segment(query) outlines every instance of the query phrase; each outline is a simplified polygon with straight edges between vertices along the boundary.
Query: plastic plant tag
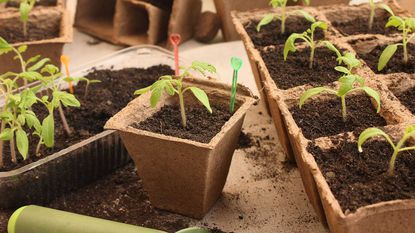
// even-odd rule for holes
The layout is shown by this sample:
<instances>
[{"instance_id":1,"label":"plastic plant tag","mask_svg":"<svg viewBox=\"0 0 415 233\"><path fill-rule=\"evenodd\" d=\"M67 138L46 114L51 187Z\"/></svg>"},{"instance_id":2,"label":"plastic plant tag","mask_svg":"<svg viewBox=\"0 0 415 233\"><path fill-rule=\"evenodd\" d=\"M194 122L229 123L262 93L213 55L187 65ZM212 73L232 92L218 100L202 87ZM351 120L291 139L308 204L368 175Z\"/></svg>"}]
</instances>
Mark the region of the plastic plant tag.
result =
<instances>
[{"instance_id":1,"label":"plastic plant tag","mask_svg":"<svg viewBox=\"0 0 415 233\"><path fill-rule=\"evenodd\" d=\"M174 33L170 35L170 41L173 46L174 50L175 66L175 74L176 76L180 75L179 64L179 52L178 45L179 45L181 41L181 37L180 34L178 34Z\"/></svg>"},{"instance_id":2,"label":"plastic plant tag","mask_svg":"<svg viewBox=\"0 0 415 233\"><path fill-rule=\"evenodd\" d=\"M234 71L233 74L232 87L231 91L230 108L230 113L233 113L235 109L235 102L237 89L237 85L238 73L243 63L241 59L236 57L232 57L231 60L231 64Z\"/></svg>"},{"instance_id":3,"label":"plastic plant tag","mask_svg":"<svg viewBox=\"0 0 415 233\"><path fill-rule=\"evenodd\" d=\"M65 68L66 76L69 78L70 77L70 73L69 68L70 58L67 56L66 55L62 55L60 58L61 61ZM70 81L69 84L69 89L71 94L74 94L74 89L72 81Z\"/></svg>"}]
</instances>

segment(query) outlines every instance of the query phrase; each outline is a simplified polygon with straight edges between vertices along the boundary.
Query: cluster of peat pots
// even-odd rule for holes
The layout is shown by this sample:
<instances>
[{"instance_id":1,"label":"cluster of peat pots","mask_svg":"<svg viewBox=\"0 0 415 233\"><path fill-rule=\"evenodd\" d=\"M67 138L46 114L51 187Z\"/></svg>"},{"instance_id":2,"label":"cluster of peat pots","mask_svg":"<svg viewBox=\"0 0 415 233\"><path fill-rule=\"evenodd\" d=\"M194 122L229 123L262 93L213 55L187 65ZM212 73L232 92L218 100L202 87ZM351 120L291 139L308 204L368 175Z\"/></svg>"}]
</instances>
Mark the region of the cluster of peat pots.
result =
<instances>
[{"instance_id":1,"label":"cluster of peat pots","mask_svg":"<svg viewBox=\"0 0 415 233\"><path fill-rule=\"evenodd\" d=\"M235 26L246 47L257 84L272 116L279 135L279 139L286 151L297 163L309 199L321 220L328 223L330 230L337 233L382 232L412 232L415 226L415 154L412 140L414 119L415 74L414 45L411 40L415 27L414 20L395 3L351 6L341 5L318 7L282 7L273 0L275 9L232 13ZM281 28L281 14L289 15L285 23L285 34ZM371 6L376 8L371 29L369 29ZM408 52L408 63L404 63L404 46ZM315 47L313 60L310 64L310 56Z\"/></svg>"},{"instance_id":2,"label":"cluster of peat pots","mask_svg":"<svg viewBox=\"0 0 415 233\"><path fill-rule=\"evenodd\" d=\"M61 63L59 58L62 53L64 44L72 41L73 31L68 12L66 8L66 0L42 0L38 1L34 0L0 0L0 36L14 46L25 45L29 46L26 54L31 57L40 54L51 59L51 63L58 66ZM0 57L0 72L3 73L9 71L18 71L20 67L19 63L7 55Z\"/></svg>"},{"instance_id":3,"label":"cluster of peat pots","mask_svg":"<svg viewBox=\"0 0 415 233\"><path fill-rule=\"evenodd\" d=\"M172 70L173 55L157 47L131 47L75 73L70 72L70 59L62 55L60 59L65 68L62 72L50 60L39 55L32 57L27 53L29 47L25 45L14 46L0 37L0 56L11 57L20 64L20 71L8 71L0 75L2 98L0 116L1 122L0 145L0 209L11 209L30 204L46 204L58 196L79 188L127 164L130 156L135 163L144 187L153 206L196 218L202 218L219 197L225 184L233 154L238 142L246 112L257 101L248 89L240 85L228 86L206 76L217 72L214 66L206 63L195 61L182 70ZM233 67L240 67L241 60L233 58ZM198 72L203 77L192 76Z\"/></svg>"}]
</instances>

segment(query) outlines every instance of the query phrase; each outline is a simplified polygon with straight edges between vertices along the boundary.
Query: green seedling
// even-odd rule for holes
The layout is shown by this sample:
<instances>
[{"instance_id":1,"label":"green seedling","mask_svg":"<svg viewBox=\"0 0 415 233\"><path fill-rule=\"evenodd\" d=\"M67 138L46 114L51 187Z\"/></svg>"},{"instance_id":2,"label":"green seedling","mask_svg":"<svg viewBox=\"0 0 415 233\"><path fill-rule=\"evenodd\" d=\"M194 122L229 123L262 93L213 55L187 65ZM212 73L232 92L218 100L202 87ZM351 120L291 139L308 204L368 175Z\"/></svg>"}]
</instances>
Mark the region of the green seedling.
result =
<instances>
[{"instance_id":1,"label":"green seedling","mask_svg":"<svg viewBox=\"0 0 415 233\"><path fill-rule=\"evenodd\" d=\"M20 0L19 10L20 14L20 20L23 24L23 33L26 38L27 36L27 24L29 19L29 15L33 8L36 2L36 0ZM11 1L9 0L0 0L0 3L5 3Z\"/></svg>"},{"instance_id":2,"label":"green seedling","mask_svg":"<svg viewBox=\"0 0 415 233\"><path fill-rule=\"evenodd\" d=\"M387 4L379 3L375 3L375 0L369 0L370 12L369 20L368 25L369 30L372 30L373 26L373 25L375 14L376 9L381 8L385 10L393 15L393 11L391 9Z\"/></svg>"},{"instance_id":3,"label":"green seedling","mask_svg":"<svg viewBox=\"0 0 415 233\"><path fill-rule=\"evenodd\" d=\"M330 50L336 53L337 57L337 61L339 65L335 67L336 70L347 75L353 74L353 70L356 68L360 67L362 64L360 60L355 57L357 56L353 53L347 52L341 53L332 43L328 41L324 41L325 46ZM346 66L346 67L339 66L342 65L342 64Z\"/></svg>"},{"instance_id":4,"label":"green seedling","mask_svg":"<svg viewBox=\"0 0 415 233\"><path fill-rule=\"evenodd\" d=\"M402 32L402 42L400 43L392 44L387 46L382 53L379 59L378 66L378 72L384 69L392 57L396 52L399 46L403 46L403 63L406 65L409 59L408 56L408 51L407 46L410 41L415 37L415 18L401 17L393 15L389 19L385 27L395 27Z\"/></svg>"},{"instance_id":5,"label":"green seedling","mask_svg":"<svg viewBox=\"0 0 415 233\"><path fill-rule=\"evenodd\" d=\"M395 163L399 153L404 151L415 150L415 146L406 147L405 145L408 140L414 136L415 136L415 125L411 125L405 129L404 133L402 137L399 142L395 145L390 136L383 131L377 128L369 128L362 132L359 137L358 142L358 148L359 152L363 152L362 146L368 139L373 137L380 136L385 138L388 143L392 146L394 152L393 153L391 159L389 163L388 175L393 177L395 168Z\"/></svg>"},{"instance_id":6,"label":"green seedling","mask_svg":"<svg viewBox=\"0 0 415 233\"><path fill-rule=\"evenodd\" d=\"M339 79L340 86L339 86L338 90L334 90L327 87L320 87L312 88L306 91L302 94L300 98L299 104L300 110L304 104L306 100L323 92L335 95L341 99L342 109L342 117L344 122L346 122L347 118L346 96L356 91L360 90L364 91L367 95L371 97L376 101L377 105L377 113L379 113L381 105L380 102L380 96L378 92L369 87L365 85L365 79L357 75L350 74L346 74Z\"/></svg>"},{"instance_id":7,"label":"green seedling","mask_svg":"<svg viewBox=\"0 0 415 233\"><path fill-rule=\"evenodd\" d=\"M26 50L28 46L20 46L16 48L12 46L0 36L0 55L12 52L16 54L15 58L21 62L22 72L18 73L10 72L0 75L0 90L3 97L4 101L0 114L1 123L0 136L0 167L4 166L3 155L3 141L10 141L11 161L17 163L17 154L15 150L15 145L24 159L27 159L29 146L28 133L40 137L36 152L37 156L41 145L45 145L48 147L53 147L54 141L54 124L53 113L55 108L60 108L61 104L68 107L78 107L81 103L72 95L63 91L58 90L59 81L58 78L61 74L58 68L52 65L46 64L49 60L37 56L24 60L22 55ZM38 103L42 104L47 107L49 114L41 123L37 116L32 110L32 106ZM22 79L26 83L39 81L40 84L20 90L19 84ZM47 95L42 96L42 90L52 91L51 98ZM63 114L63 121L67 122Z\"/></svg>"},{"instance_id":8,"label":"green seedling","mask_svg":"<svg viewBox=\"0 0 415 233\"><path fill-rule=\"evenodd\" d=\"M187 91L191 91L196 98L205 106L210 113L212 112L207 94L201 89L197 87L192 86L188 87L183 87L183 78L190 75L190 71L200 72L202 75L206 75L206 73L216 73L216 68L208 63L194 61L191 66L187 67L181 67L181 70L185 70L182 74L178 76L166 75L159 78L155 83L148 87L140 89L134 92L135 95L141 95L151 91L150 103L152 107L156 107L164 90L168 95L173 96L177 94L179 98L180 109L182 122L182 125L185 129L187 125L186 121L186 117L184 101L184 95Z\"/></svg>"},{"instance_id":9,"label":"green seedling","mask_svg":"<svg viewBox=\"0 0 415 233\"><path fill-rule=\"evenodd\" d=\"M289 52L296 52L295 40L300 39L306 42L309 46L311 50L310 54L309 65L309 69L313 68L313 64L315 51L316 47L320 45L320 44L324 44L324 41L315 41L314 38L315 29L320 28L326 31L327 27L327 23L320 21L315 21L315 18L311 26L311 27L304 32L300 34L299 33L295 33L291 34L289 38L286 40L284 50L284 60L286 60L288 56Z\"/></svg>"},{"instance_id":10,"label":"green seedling","mask_svg":"<svg viewBox=\"0 0 415 233\"><path fill-rule=\"evenodd\" d=\"M268 25L270 23L274 20L280 20L281 22L281 34L285 34L285 26L287 18L292 15L298 13L302 14L308 21L313 16L310 16L307 12L299 10L291 13L290 12L286 12L286 7L288 0L271 0L269 4L274 8L280 8L281 10L281 15L275 14L269 14L265 15L263 19L259 22L257 26L257 31L259 32L260 31L262 26ZM302 0L304 4L309 5L311 1L307 0ZM293 2L297 2L297 0L293 0Z\"/></svg>"}]
</instances>

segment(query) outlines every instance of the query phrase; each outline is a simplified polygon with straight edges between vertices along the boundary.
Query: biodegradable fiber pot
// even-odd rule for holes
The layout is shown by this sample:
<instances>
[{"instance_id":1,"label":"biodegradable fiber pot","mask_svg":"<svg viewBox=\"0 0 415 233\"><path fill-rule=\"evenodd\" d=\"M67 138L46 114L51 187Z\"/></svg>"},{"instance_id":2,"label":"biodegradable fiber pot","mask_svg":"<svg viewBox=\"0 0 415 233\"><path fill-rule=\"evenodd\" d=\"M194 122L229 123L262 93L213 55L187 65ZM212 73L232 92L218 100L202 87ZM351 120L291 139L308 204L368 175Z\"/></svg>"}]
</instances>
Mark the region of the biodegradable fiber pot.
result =
<instances>
[{"instance_id":1,"label":"biodegradable fiber pot","mask_svg":"<svg viewBox=\"0 0 415 233\"><path fill-rule=\"evenodd\" d=\"M150 93L141 96L132 101L129 105L109 120L105 126L106 129L115 129L119 131L124 144L135 163L140 177L152 203L156 207L196 218L202 218L209 210L220 196L226 180L234 151L236 147L246 112L257 100L253 98L249 90L240 85L238 92L236 103L237 110L231 118L223 126L220 132L207 144L137 129L131 125L145 120L166 105L178 104L178 97L163 96L156 108L151 108L149 103ZM183 81L185 86L193 85L203 89L209 97L211 104L218 104L227 106L229 103L231 87L214 81L191 78L187 78ZM187 106L199 104L188 92L185 101Z\"/></svg>"}]
</instances>

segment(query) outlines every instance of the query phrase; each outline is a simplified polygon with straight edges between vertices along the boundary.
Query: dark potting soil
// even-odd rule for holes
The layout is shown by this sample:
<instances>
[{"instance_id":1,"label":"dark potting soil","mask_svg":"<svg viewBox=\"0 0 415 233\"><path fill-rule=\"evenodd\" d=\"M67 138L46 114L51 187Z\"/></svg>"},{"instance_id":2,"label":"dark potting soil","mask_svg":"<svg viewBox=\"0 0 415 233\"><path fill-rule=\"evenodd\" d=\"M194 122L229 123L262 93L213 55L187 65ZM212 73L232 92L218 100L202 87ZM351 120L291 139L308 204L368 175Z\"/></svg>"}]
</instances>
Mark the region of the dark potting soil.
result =
<instances>
[{"instance_id":1,"label":"dark potting soil","mask_svg":"<svg viewBox=\"0 0 415 233\"><path fill-rule=\"evenodd\" d=\"M41 151L42 157L35 157L35 149L38 142L38 137L29 137L31 147L29 151L30 158L24 161L19 161L22 159L20 155L18 164L11 164L8 143L5 143L5 166L1 171L9 171L33 162L45 156L50 155L67 147L97 134L103 131L103 127L108 119L128 104L131 100L135 98L133 94L135 90L151 85L155 81L162 75L169 74L174 74L174 72L169 66L163 65L158 65L147 69L129 68L118 70L92 70L86 77L92 80L100 80L100 83L96 83L89 85L88 94L85 98L85 83L81 82L75 88L75 94L81 103L81 108L71 108L65 109L65 114L69 125L73 131L72 135L67 136L64 130L57 110L55 116L55 147L50 149L42 147ZM39 119L43 119L46 115L45 108L39 105L35 105L32 109L40 115Z\"/></svg>"},{"instance_id":2,"label":"dark potting soil","mask_svg":"<svg viewBox=\"0 0 415 233\"><path fill-rule=\"evenodd\" d=\"M57 0L37 0L35 4L35 6L56 6L57 4ZM7 2L6 7L19 7L20 3L20 2L16 0L11 1Z\"/></svg>"},{"instance_id":3,"label":"dark potting soil","mask_svg":"<svg viewBox=\"0 0 415 233\"><path fill-rule=\"evenodd\" d=\"M188 227L191 219L180 215L157 209L152 206L144 189L141 180L137 175L134 165L131 163L125 167L81 189L66 194L53 201L45 206L52 208L104 219L135 225L162 230L169 232L174 232ZM7 220L11 213L11 210L6 217L2 217L0 212L0 232L6 232Z\"/></svg>"},{"instance_id":4,"label":"dark potting soil","mask_svg":"<svg viewBox=\"0 0 415 233\"><path fill-rule=\"evenodd\" d=\"M368 25L369 15L370 13L368 9L367 14L363 14L356 18L350 21L346 22L340 22L333 20L332 23L335 28L339 30L339 32L346 36L361 34L378 34L387 35L399 32L393 28L384 28L390 16L387 12L382 9L377 9L377 14L374 19L373 25L371 30L369 30ZM341 13L347 14L347 12L341 12L337 14L343 14Z\"/></svg>"},{"instance_id":5,"label":"dark potting soil","mask_svg":"<svg viewBox=\"0 0 415 233\"><path fill-rule=\"evenodd\" d=\"M370 127L381 126L385 126L387 123L380 115L376 113L376 109L373 106L369 97L363 95L347 96L346 98L347 112L347 122L343 121L341 110L342 109L341 102L339 98L327 100L310 100L305 103L301 109L296 105L290 109L294 119L298 126L301 128L304 135L307 139L315 139L321 137L336 135L345 132L358 131L358 132Z\"/></svg>"},{"instance_id":6,"label":"dark potting soil","mask_svg":"<svg viewBox=\"0 0 415 233\"><path fill-rule=\"evenodd\" d=\"M396 97L400 100L402 104L408 108L414 115L415 113L415 87L413 87L401 93L396 95Z\"/></svg>"},{"instance_id":7,"label":"dark potting soil","mask_svg":"<svg viewBox=\"0 0 415 233\"><path fill-rule=\"evenodd\" d=\"M283 52L283 47L281 46L260 52L262 57L272 78L276 83L277 87L284 90L307 84L314 86L326 85L339 79L340 73L333 69L337 64L336 59L337 57L335 53L326 48L317 48L315 51L315 55L312 69L309 69L309 63L310 49L308 48L301 51L297 49L297 52L288 54L287 61L284 61Z\"/></svg>"},{"instance_id":8,"label":"dark potting soil","mask_svg":"<svg viewBox=\"0 0 415 233\"><path fill-rule=\"evenodd\" d=\"M362 54L364 53L358 53L359 57L363 59L367 64L375 73L382 74L388 74L401 72L410 73L415 73L415 45L411 44L408 44L408 56L409 60L407 66L403 62L403 50L402 46L399 46L397 51L391 59L387 65L381 72L377 68L380 56L386 47L387 45L375 47L370 53Z\"/></svg>"},{"instance_id":9,"label":"dark potting soil","mask_svg":"<svg viewBox=\"0 0 415 233\"><path fill-rule=\"evenodd\" d=\"M169 12L171 11L173 3L173 0L144 0L144 1L149 3L159 8Z\"/></svg>"},{"instance_id":10,"label":"dark potting soil","mask_svg":"<svg viewBox=\"0 0 415 233\"><path fill-rule=\"evenodd\" d=\"M222 126L230 119L232 115L226 107L218 105L216 106L212 106L213 114L209 113L203 106L191 106L186 107L187 127L183 128L181 121L179 106L165 106L159 111L149 118L139 123L136 123L132 126L140 129L152 132L180 138L187 139L203 143L209 143L212 138L221 131Z\"/></svg>"},{"instance_id":11,"label":"dark potting soil","mask_svg":"<svg viewBox=\"0 0 415 233\"><path fill-rule=\"evenodd\" d=\"M47 26L36 23L29 21L27 28L28 32L27 31L27 36L24 35L22 23L17 19L13 23L13 25L6 25L6 27L0 27L0 37L2 37L11 44L16 43L22 42L26 42L50 39L57 38L60 36L60 20L52 20L48 21Z\"/></svg>"},{"instance_id":12,"label":"dark potting soil","mask_svg":"<svg viewBox=\"0 0 415 233\"><path fill-rule=\"evenodd\" d=\"M402 199L411 199L415 198L415 152L401 152L396 160L395 173L392 177L387 175L388 166L393 150L390 145L385 141L369 141L364 144L362 153L358 153L357 142L347 142L339 138L336 147L323 151L311 143L308 147L308 151L313 154L321 171L328 183L335 197L339 202L344 212L354 211L360 207L381 202Z\"/></svg>"},{"instance_id":13,"label":"dark potting soil","mask_svg":"<svg viewBox=\"0 0 415 233\"><path fill-rule=\"evenodd\" d=\"M293 33L301 33L307 30L311 25L311 23L302 17L288 17L286 24L286 30L284 34L281 34L281 25L280 21L274 21L269 24L262 27L259 33L256 28L259 22L260 21L250 21L244 25L246 31L256 47L264 47L270 45L281 45L285 44L286 39ZM315 39L319 40L324 38L324 34L321 29L317 29L315 33Z\"/></svg>"}]
</instances>

